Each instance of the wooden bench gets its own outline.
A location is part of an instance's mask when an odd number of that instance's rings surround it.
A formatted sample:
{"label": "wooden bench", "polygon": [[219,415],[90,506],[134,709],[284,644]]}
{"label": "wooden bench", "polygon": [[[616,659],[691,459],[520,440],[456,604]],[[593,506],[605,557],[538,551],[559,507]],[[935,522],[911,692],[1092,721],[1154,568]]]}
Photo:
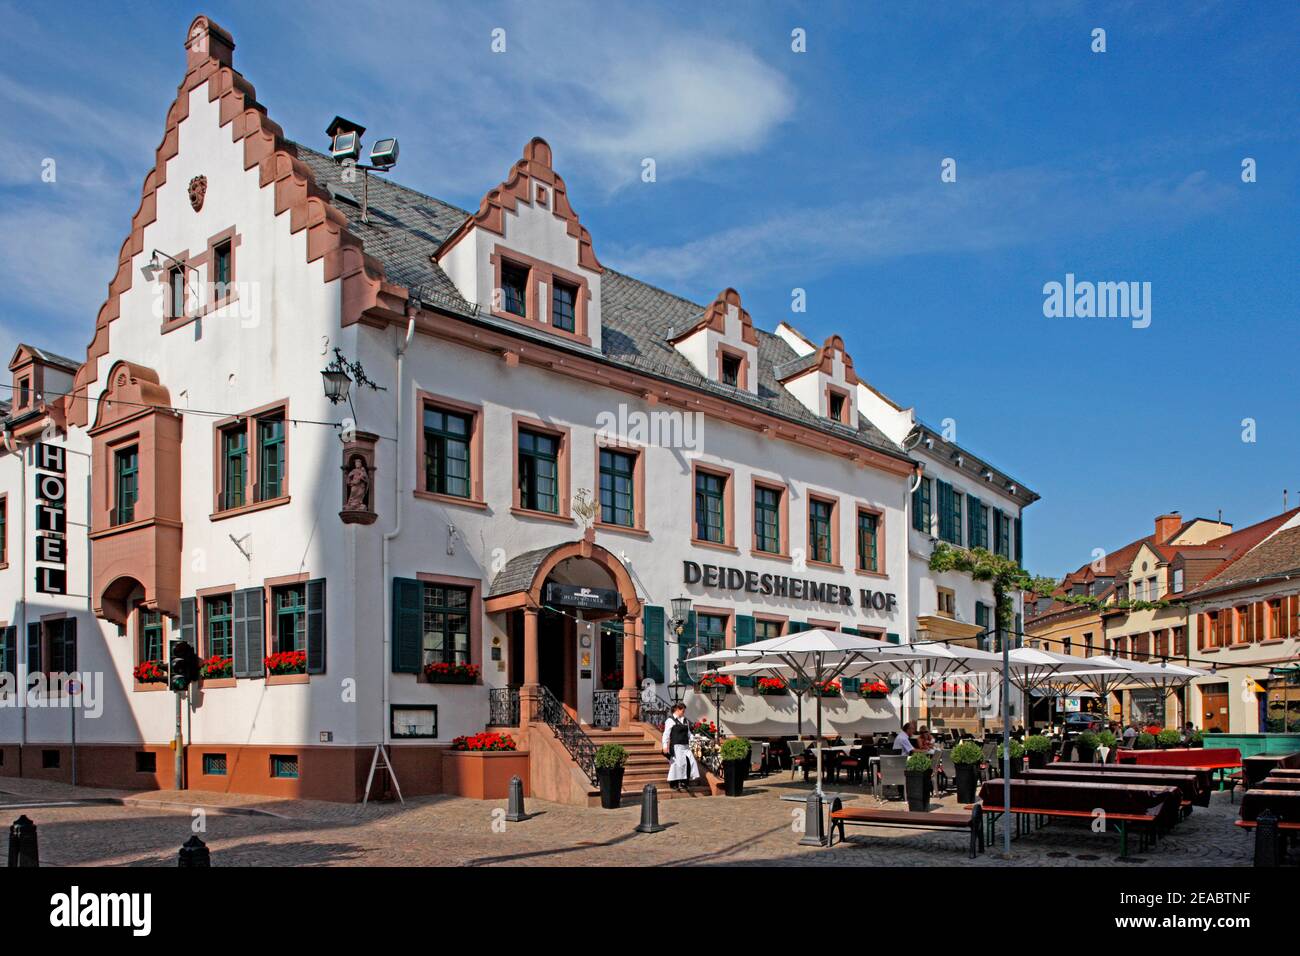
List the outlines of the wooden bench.
{"label": "wooden bench", "polygon": [[845,842],[845,825],[856,825],[921,830],[967,831],[970,841],[970,858],[974,859],[978,852],[984,852],[985,846],[981,806],[978,802],[972,805],[970,814],[947,812],[915,812],[870,808],[845,808],[839,797],[832,800],[830,817],[832,828],[828,845],[833,845],[835,828],[839,830],[840,842]]}

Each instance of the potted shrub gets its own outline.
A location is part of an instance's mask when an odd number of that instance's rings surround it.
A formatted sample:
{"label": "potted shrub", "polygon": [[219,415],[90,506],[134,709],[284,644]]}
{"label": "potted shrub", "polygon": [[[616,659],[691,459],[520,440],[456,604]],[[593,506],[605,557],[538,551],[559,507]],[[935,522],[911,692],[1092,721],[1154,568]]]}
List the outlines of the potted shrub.
{"label": "potted shrub", "polygon": [[1156,738],[1151,734],[1143,732],[1136,737],[1134,745],[1136,749],[1154,749],[1156,742]]}
{"label": "potted shrub", "polygon": [[922,812],[927,811],[932,763],[931,755],[915,751],[907,760],[905,766],[905,789],[909,811]]}
{"label": "potted shrub", "polygon": [[733,737],[723,741],[720,748],[726,796],[735,797],[742,795],[744,780],[749,766],[750,742],[744,737]]}
{"label": "potted shrub", "polygon": [[770,695],[772,696],[788,694],[788,686],[785,680],[778,677],[759,677],[757,683],[757,687],[759,695]]}
{"label": "potted shrub", "polygon": [[609,743],[601,746],[595,754],[595,762],[600,790],[602,808],[609,809],[619,808],[620,804],[624,773],[627,756],[627,750],[622,745]]}
{"label": "potted shrub", "polygon": [[1051,751],[1051,739],[1042,735],[1030,735],[1024,739],[1024,748],[1028,755],[1028,761],[1030,769],[1043,769],[1047,763],[1047,758]]}
{"label": "potted shrub", "polygon": [[1181,734],[1176,729],[1162,729],[1156,736],[1157,745],[1162,749],[1166,749],[1179,746],[1182,742]]}
{"label": "potted shrub", "polygon": [[997,755],[1003,766],[1003,776],[1017,777],[1021,775],[1023,764],[1023,758],[1025,754],[1025,747],[1021,742],[1013,739],[1011,743],[1009,761],[1004,755],[1004,745],[998,744]]}
{"label": "potted shrub", "polygon": [[1118,742],[1116,737],[1112,732],[1108,731],[1101,731],[1096,734],[1098,740],[1096,751],[1100,758],[1100,763],[1106,763]]}
{"label": "potted shrub", "polygon": [[978,768],[983,759],[983,752],[979,745],[969,740],[963,740],[954,747],[951,756],[955,765],[957,798],[960,803],[970,804],[975,802],[978,779]]}
{"label": "potted shrub", "polygon": [[1096,751],[1100,742],[1098,732],[1086,731],[1079,735],[1076,741],[1076,761],[1090,763],[1094,761]]}

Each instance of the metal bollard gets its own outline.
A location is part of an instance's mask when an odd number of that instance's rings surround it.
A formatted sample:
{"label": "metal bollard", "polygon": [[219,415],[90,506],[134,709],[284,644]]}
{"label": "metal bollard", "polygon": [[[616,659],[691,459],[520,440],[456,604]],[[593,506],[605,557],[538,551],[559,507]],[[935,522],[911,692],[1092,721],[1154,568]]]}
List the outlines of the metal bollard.
{"label": "metal bollard", "polygon": [[826,846],[826,840],[822,812],[823,804],[821,795],[814,791],[808,795],[806,805],[804,837],[799,841],[799,845],[812,846]]}
{"label": "metal bollard", "polygon": [[180,849],[178,856],[178,868],[209,868],[211,864],[210,850],[202,840],[196,835],[192,835]]}
{"label": "metal bollard", "polygon": [[519,822],[528,819],[525,810],[522,782],[519,776],[513,776],[509,783],[507,812],[505,818],[506,822]]}
{"label": "metal bollard", "polygon": [[1277,816],[1270,810],[1264,810],[1256,820],[1254,867],[1278,867],[1281,862],[1282,849]]}
{"label": "metal bollard", "polygon": [[7,867],[39,867],[39,859],[37,827],[26,815],[21,815],[10,827],[10,834]]}
{"label": "metal bollard", "polygon": [[657,790],[654,785],[649,783],[644,786],[643,791],[640,824],[635,828],[636,832],[645,833],[653,833],[662,831],[666,829],[658,820],[657,802]]}

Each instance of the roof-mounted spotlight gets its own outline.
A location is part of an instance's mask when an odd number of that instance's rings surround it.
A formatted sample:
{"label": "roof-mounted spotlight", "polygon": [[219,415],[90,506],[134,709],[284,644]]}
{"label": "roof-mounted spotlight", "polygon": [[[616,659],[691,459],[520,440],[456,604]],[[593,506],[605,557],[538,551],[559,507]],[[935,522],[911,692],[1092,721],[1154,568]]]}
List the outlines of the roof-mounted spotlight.
{"label": "roof-mounted spotlight", "polygon": [[361,138],[366,128],[337,115],[327,127],[326,134],[331,137],[330,155],[337,162],[356,161],[361,153]]}
{"label": "roof-mounted spotlight", "polygon": [[399,147],[397,139],[389,137],[377,140],[372,147],[370,155],[370,164],[377,170],[384,170],[391,169],[398,161]]}

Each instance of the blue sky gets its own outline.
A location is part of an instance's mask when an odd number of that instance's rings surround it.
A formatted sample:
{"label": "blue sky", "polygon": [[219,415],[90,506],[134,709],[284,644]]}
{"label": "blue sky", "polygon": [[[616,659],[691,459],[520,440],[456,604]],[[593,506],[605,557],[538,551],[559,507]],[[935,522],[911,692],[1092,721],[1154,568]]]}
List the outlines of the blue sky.
{"label": "blue sky", "polygon": [[[842,333],[861,376],[933,425],[954,418],[958,441],[1043,494],[1025,516],[1027,561],[1036,572],[1058,574],[1150,531],[1153,515],[1170,509],[1248,524],[1281,510],[1283,487],[1300,503],[1297,361],[1300,6],[1288,0],[1258,2],[1098,3],[1008,0],[995,4],[545,4],[371,2],[45,5],[40,11],[0,1],[0,118],[9,134],[9,160],[0,166],[0,350],[24,338],[81,357],[183,69],[182,35],[194,14],[205,11],[236,36],[235,62],[289,137],[318,146],[335,112],[402,140],[397,180],[467,207],[501,179],[530,136],[545,135],[603,262],[701,302],[734,285],[761,328],[790,318],[816,340]],[[1069,273],[1086,280],[1151,282],[1151,327],[1137,330],[1125,319],[1043,317],[1043,285]],[[790,315],[793,288],[807,290],[807,313]],[[41,182],[42,159],[57,161],[57,182]],[[1243,158],[1257,161],[1257,182],[1241,182]],[[956,159],[957,181],[940,182],[943,159]],[[1106,53],[1091,52],[1093,29],[1106,29]],[[791,51],[793,29],[806,30],[806,53]],[[490,50],[495,28],[505,29],[505,53]],[[644,158],[655,159],[655,182],[641,181]],[[1241,440],[1245,418],[1255,420],[1256,441]]]}

